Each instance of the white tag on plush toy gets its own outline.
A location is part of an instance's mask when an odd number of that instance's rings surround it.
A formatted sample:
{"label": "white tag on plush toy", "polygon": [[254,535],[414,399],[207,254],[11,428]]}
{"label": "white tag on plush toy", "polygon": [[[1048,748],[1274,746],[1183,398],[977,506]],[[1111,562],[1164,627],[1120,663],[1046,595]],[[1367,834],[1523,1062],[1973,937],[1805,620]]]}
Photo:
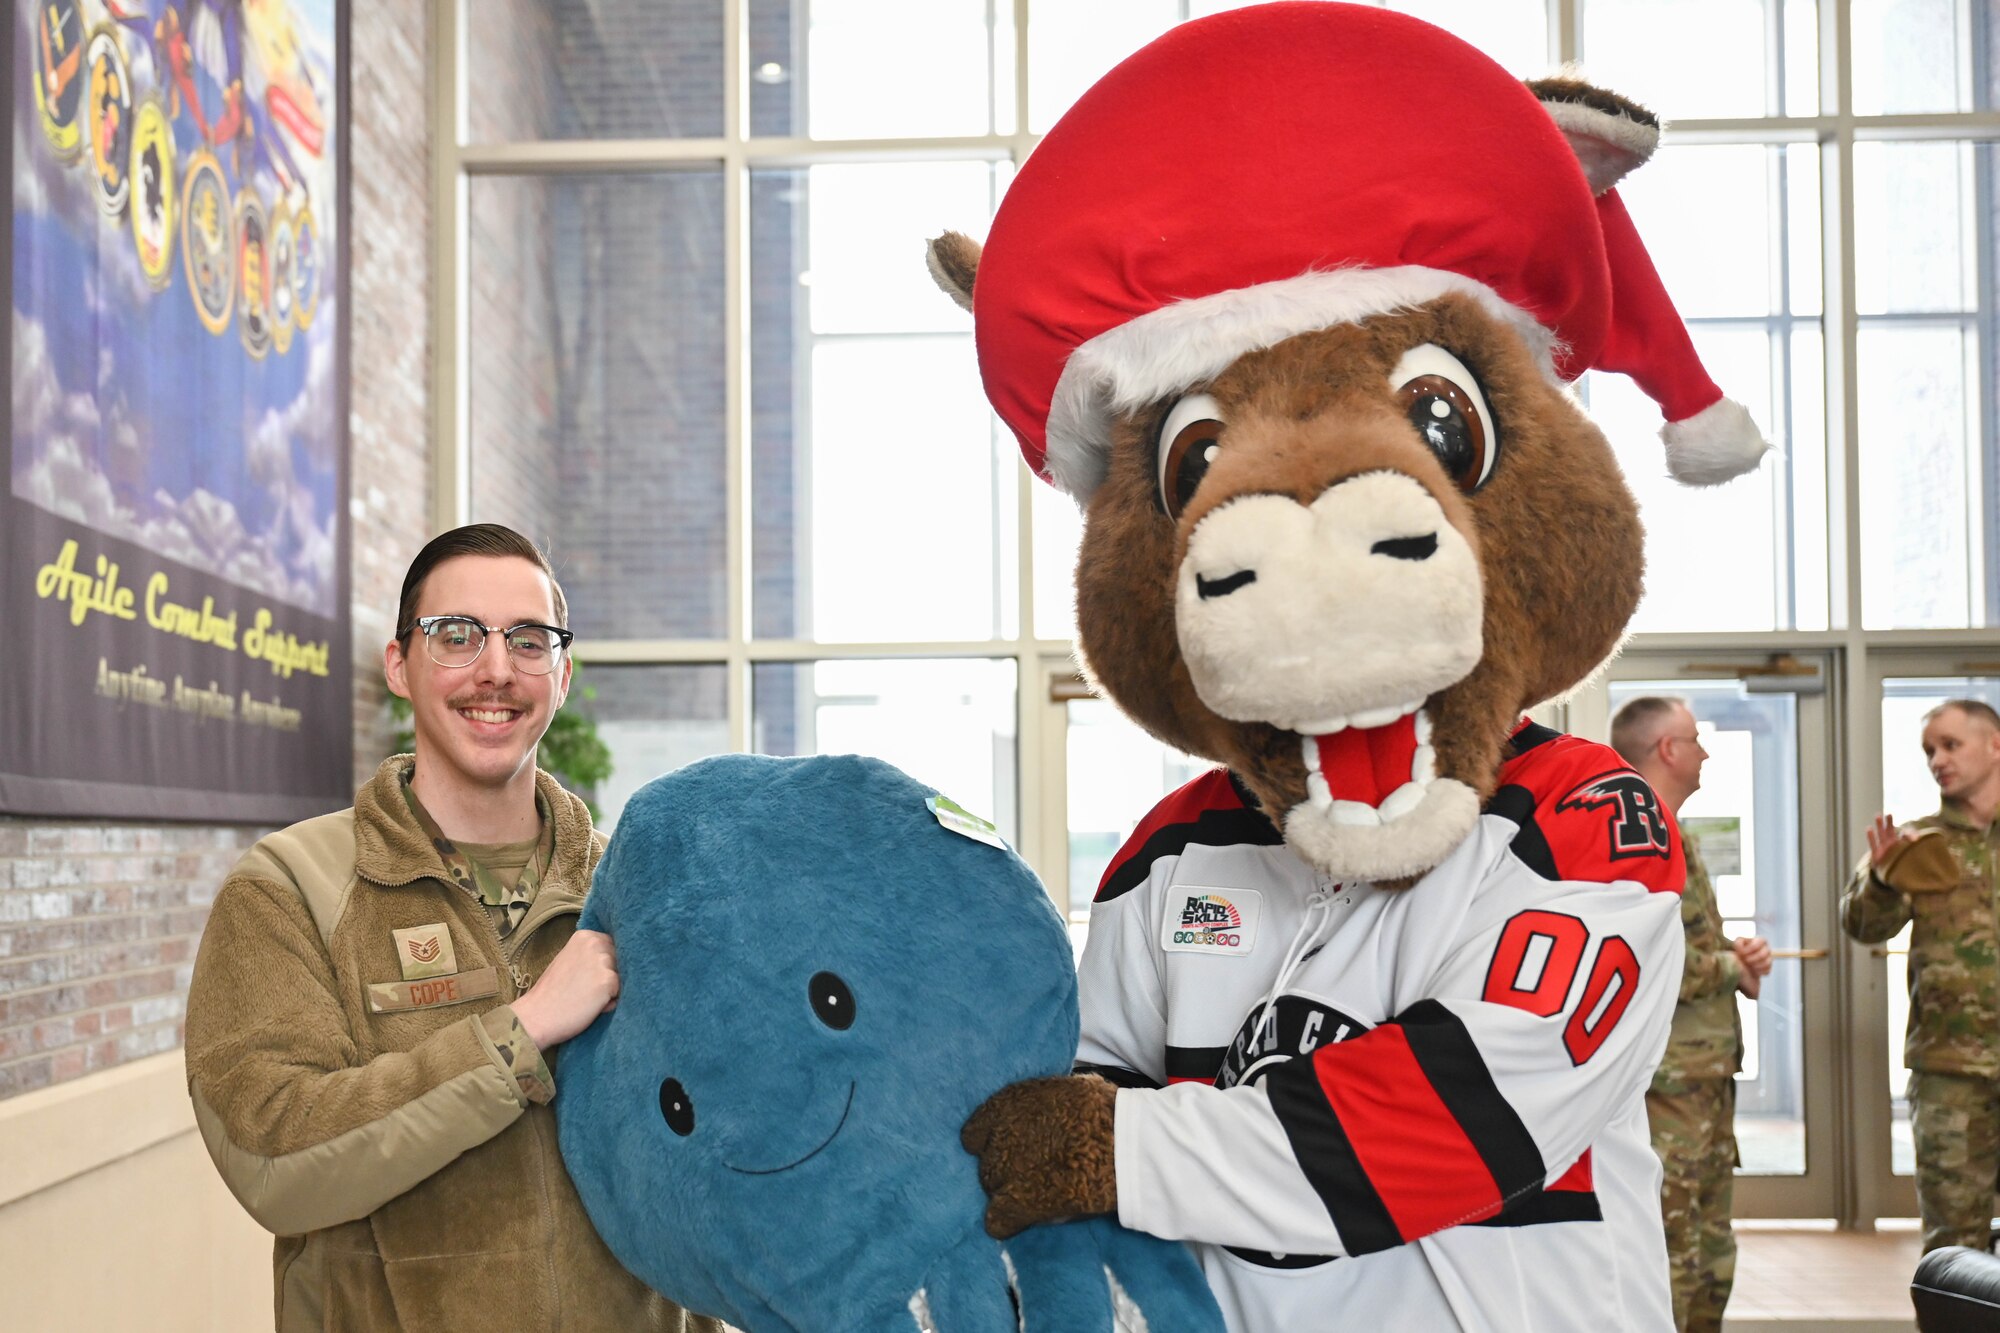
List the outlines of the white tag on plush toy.
{"label": "white tag on plush toy", "polygon": [[1178,885],[1168,901],[1162,928],[1161,946],[1164,951],[1201,953],[1228,956],[1247,956],[1254,948],[1261,909],[1261,894],[1255,890]]}
{"label": "white tag on plush toy", "polygon": [[926,799],[926,806],[944,828],[960,835],[1004,850],[1006,845],[997,832],[997,826],[985,819],[973,814],[946,797],[934,796]]}

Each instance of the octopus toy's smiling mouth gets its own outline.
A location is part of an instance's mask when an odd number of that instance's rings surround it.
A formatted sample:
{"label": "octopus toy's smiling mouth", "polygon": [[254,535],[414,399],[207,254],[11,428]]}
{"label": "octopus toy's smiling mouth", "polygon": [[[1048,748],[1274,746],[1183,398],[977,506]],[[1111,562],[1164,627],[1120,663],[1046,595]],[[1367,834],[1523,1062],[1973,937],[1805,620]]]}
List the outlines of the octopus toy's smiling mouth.
{"label": "octopus toy's smiling mouth", "polygon": [[751,1175],[765,1175],[779,1173],[801,1165],[825,1149],[841,1131],[850,1112],[857,1084],[851,1081],[848,1095],[839,1120],[829,1134],[822,1142],[802,1156],[792,1162],[773,1168],[756,1169],[740,1168],[724,1162],[724,1166],[737,1173]]}

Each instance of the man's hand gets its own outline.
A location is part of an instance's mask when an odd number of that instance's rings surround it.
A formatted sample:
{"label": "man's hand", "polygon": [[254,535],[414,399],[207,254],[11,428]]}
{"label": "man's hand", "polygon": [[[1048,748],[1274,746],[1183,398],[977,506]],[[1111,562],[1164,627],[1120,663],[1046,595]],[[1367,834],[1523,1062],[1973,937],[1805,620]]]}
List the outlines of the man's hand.
{"label": "man's hand", "polygon": [[616,1002],[620,986],[611,936],[602,932],[578,929],[531,988],[513,1003],[514,1012],[525,1033],[543,1051],[576,1035]]}
{"label": "man's hand", "polygon": [[1117,1206],[1114,1131],[1116,1087],[1095,1075],[1046,1077],[1014,1084],[993,1095],[969,1118],[960,1135],[964,1147],[980,1159],[979,1178],[990,1197],[985,1229],[996,1238],[1005,1239],[1034,1224],[1063,1218],[1115,1212]]}
{"label": "man's hand", "polygon": [[1913,831],[1899,831],[1891,817],[1885,813],[1878,813],[1866,831],[1872,869],[1878,872],[1897,850],[1919,836]]}
{"label": "man's hand", "polygon": [[1768,941],[1761,937],[1745,937],[1732,940],[1732,948],[1739,964],[1740,973],[1738,988],[1747,998],[1757,999],[1761,988],[1761,979],[1770,972],[1772,965],[1772,952]]}

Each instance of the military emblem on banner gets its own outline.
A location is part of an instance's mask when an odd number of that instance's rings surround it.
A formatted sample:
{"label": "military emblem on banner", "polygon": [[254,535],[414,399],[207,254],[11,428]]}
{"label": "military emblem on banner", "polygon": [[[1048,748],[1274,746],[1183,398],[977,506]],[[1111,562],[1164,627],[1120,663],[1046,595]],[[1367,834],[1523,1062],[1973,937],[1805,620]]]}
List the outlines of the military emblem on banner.
{"label": "military emblem on banner", "polygon": [[292,275],[294,320],[298,331],[309,329],[316,313],[320,282],[319,239],[310,203],[301,206],[293,223],[293,248]]}
{"label": "military emblem on banner", "polygon": [[234,217],[220,163],[206,148],[198,149],[188,164],[182,223],[182,244],[184,263],[196,312],[207,331],[220,336],[226,329],[231,316],[236,288],[234,265]]}
{"label": "military emblem on banner", "polygon": [[133,121],[131,149],[127,175],[131,196],[129,207],[132,235],[142,271],[154,289],[165,289],[170,283],[177,200],[175,146],[168,117],[158,97],[149,97],[139,103]]}
{"label": "military emblem on banner", "polygon": [[237,322],[242,346],[252,358],[263,359],[271,347],[269,219],[264,205],[253,189],[246,187],[238,195],[236,206],[236,252]]}
{"label": "military emblem on banner", "polygon": [[99,205],[107,215],[115,217],[126,207],[130,191],[133,132],[134,98],[126,59],[114,29],[102,25],[92,33],[86,48],[87,92],[85,118],[89,129],[90,165]]}
{"label": "military emblem on banner", "polygon": [[295,244],[292,217],[288,205],[282,201],[275,208],[270,224],[270,319],[273,344],[280,355],[286,354],[292,341],[296,303],[294,288],[294,268]]}
{"label": "military emblem on banner", "polygon": [[78,153],[82,138],[82,114],[87,74],[84,64],[86,36],[79,4],[74,0],[43,0],[36,8],[34,49],[31,55],[33,91],[44,132],[58,156],[68,161]]}

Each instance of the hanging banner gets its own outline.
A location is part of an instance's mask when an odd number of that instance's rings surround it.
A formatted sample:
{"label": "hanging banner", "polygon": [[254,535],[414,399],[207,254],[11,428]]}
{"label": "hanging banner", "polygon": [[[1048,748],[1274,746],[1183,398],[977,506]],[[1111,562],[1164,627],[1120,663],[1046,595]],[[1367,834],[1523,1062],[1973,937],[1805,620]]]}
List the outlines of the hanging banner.
{"label": "hanging banner", "polygon": [[3,266],[11,313],[4,358],[11,391],[0,510],[0,812],[275,823],[343,807],[352,797],[345,232],[346,8],[338,0],[8,0],[13,211]]}

